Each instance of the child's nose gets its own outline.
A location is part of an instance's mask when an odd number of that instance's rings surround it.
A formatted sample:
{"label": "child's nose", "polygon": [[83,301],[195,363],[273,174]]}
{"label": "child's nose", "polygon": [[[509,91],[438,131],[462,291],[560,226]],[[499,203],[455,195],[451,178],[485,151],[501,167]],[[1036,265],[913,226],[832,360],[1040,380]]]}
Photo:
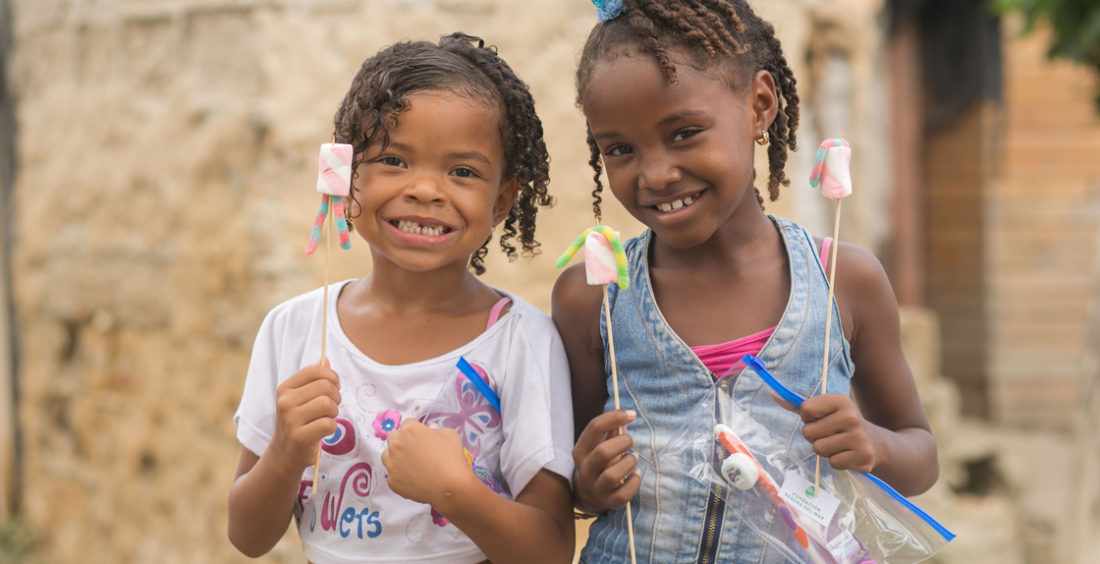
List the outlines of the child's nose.
{"label": "child's nose", "polygon": [[438,175],[425,173],[414,176],[405,191],[405,197],[423,202],[428,202],[441,201],[443,198],[443,192],[442,187],[443,181]]}
{"label": "child's nose", "polygon": [[663,153],[645,157],[639,179],[639,188],[661,190],[682,179],[682,174],[676,163]]}

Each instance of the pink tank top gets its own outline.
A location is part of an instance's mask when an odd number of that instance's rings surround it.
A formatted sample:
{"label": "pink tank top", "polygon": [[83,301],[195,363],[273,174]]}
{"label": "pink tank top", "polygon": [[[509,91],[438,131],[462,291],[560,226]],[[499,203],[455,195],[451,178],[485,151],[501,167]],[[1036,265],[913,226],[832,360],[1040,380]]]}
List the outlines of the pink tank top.
{"label": "pink tank top", "polygon": [[[746,354],[758,355],[776,328],[774,326],[753,334],[723,343],[708,345],[694,346],[690,348],[716,378],[724,377],[741,370],[744,366],[741,360]],[[832,238],[824,238],[820,258],[823,267],[827,267]]]}

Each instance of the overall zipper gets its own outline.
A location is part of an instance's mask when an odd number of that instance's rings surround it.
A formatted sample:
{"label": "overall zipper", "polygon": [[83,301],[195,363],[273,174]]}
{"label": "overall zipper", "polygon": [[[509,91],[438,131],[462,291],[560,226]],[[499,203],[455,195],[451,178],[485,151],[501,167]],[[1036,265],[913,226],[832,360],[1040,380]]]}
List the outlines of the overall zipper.
{"label": "overall zipper", "polygon": [[[701,542],[698,560],[698,564],[714,564],[717,558],[718,538],[719,538],[725,511],[725,488],[717,484],[708,494],[707,508],[703,524],[703,536]],[[724,448],[716,444],[717,455],[722,455]],[[712,371],[708,370],[713,380],[718,381],[718,376]],[[718,407],[716,402],[715,407],[715,415],[718,416]]]}
{"label": "overall zipper", "polygon": [[703,537],[698,560],[699,564],[715,564],[717,555],[718,541],[724,515],[725,504],[724,497],[726,489],[720,486],[710,492],[707,504],[707,509],[703,525]]}

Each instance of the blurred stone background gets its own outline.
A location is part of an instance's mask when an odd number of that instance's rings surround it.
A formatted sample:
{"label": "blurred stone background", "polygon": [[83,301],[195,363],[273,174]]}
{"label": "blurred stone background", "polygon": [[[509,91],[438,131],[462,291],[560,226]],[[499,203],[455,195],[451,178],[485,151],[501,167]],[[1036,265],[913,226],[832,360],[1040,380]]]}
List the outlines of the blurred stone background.
{"label": "blurred stone background", "polygon": [[[271,305],[321,284],[322,261],[301,253],[315,210],[315,154],[331,133],[331,118],[360,62],[382,46],[403,39],[433,39],[457,29],[484,36],[530,84],[546,129],[556,207],[539,217],[540,256],[512,263],[490,254],[486,281],[521,294],[548,312],[556,253],[592,222],[582,118],[574,105],[574,63],[595,17],[585,0],[404,0],[0,0],[0,562],[56,563],[95,562],[157,563],[245,562],[226,540],[226,497],[239,453],[231,418],[241,391],[253,335]],[[939,563],[1093,563],[1100,549],[1098,370],[1100,262],[1100,118],[1091,103],[1098,79],[1085,67],[1045,59],[1050,38],[1044,29],[1022,37],[1018,18],[994,16],[982,1],[774,0],[756,2],[756,10],[774,23],[799,83],[803,112],[799,150],[788,164],[794,183],[768,211],[791,217],[820,234],[831,230],[831,207],[806,182],[818,141],[843,133],[853,142],[855,193],[845,204],[840,237],[873,250],[886,265],[901,301],[906,349],[941,448],[942,479],[916,501],[960,536],[933,560]],[[332,279],[363,275],[370,260],[361,244],[333,256]],[[261,562],[303,562],[294,531]],[[641,229],[611,202],[604,220],[631,236]]]}

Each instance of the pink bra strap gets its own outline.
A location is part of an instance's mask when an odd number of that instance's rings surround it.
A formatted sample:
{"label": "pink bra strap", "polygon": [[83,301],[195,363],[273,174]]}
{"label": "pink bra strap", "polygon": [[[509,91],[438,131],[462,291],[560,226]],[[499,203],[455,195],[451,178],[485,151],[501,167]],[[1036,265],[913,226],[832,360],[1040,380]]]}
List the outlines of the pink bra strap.
{"label": "pink bra strap", "polygon": [[498,321],[504,308],[511,303],[511,298],[506,296],[497,301],[491,309],[486,327],[486,330]]}
{"label": "pink bra strap", "polygon": [[830,254],[830,250],[833,240],[830,236],[823,239],[821,254],[819,258],[823,267],[823,268],[827,268]]}

